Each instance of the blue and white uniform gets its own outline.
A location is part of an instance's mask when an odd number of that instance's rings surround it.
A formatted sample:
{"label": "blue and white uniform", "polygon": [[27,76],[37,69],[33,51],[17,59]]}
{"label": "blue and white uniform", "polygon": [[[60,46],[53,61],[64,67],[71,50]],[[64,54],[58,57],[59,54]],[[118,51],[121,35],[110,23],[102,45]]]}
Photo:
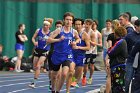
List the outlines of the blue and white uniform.
{"label": "blue and white uniform", "polygon": [[[78,66],[83,66],[84,65],[85,53],[86,51],[85,50],[75,49],[74,48],[73,53],[74,61],[77,67]],[[84,31],[83,31],[79,34],[80,40],[80,42],[76,45],[78,46],[85,47],[86,45],[85,41],[83,39],[82,41],[82,36]]]}
{"label": "blue and white uniform", "polygon": [[48,34],[44,34],[42,31],[42,28],[40,28],[38,32],[37,39],[38,43],[38,47],[37,45],[34,52],[34,55],[39,57],[42,56],[46,56],[47,55],[47,51],[51,50],[50,49],[50,44],[46,45],[46,41],[50,35],[50,31]]}
{"label": "blue and white uniform", "polygon": [[55,65],[59,65],[64,64],[62,63],[68,61],[72,62],[73,60],[72,48],[71,43],[74,39],[74,30],[72,27],[69,33],[65,33],[64,31],[64,27],[62,27],[60,33],[56,38],[60,38],[62,36],[66,37],[64,38],[65,39],[59,42],[55,42],[54,45],[54,51],[52,55],[52,63]]}

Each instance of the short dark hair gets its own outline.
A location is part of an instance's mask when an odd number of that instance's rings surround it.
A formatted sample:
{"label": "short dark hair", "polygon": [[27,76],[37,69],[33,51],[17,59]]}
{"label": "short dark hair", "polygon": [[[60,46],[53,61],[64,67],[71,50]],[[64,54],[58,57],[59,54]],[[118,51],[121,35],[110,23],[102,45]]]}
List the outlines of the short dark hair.
{"label": "short dark hair", "polygon": [[24,24],[19,24],[18,26],[19,30]]}
{"label": "short dark hair", "polygon": [[130,12],[126,12],[124,13],[128,14],[129,18],[129,21],[131,21],[131,17],[132,17]]}
{"label": "short dark hair", "polygon": [[76,21],[81,21],[82,25],[84,24],[84,20],[80,18],[75,18],[74,21],[74,25]]}
{"label": "short dark hair", "polygon": [[140,26],[140,19],[139,19],[135,21],[134,25],[139,26]]}
{"label": "short dark hair", "polygon": [[71,16],[73,19],[74,21],[74,15],[70,12],[66,12],[63,17],[64,20],[66,18],[64,17]]}
{"label": "short dark hair", "polygon": [[92,26],[93,23],[93,20],[91,19],[85,19],[85,23],[89,22]]}
{"label": "short dark hair", "polygon": [[94,21],[97,26],[98,26],[98,20],[93,20],[93,23]]}
{"label": "short dark hair", "polygon": [[107,19],[106,22],[108,22],[112,23],[112,20],[111,19]]}
{"label": "short dark hair", "polygon": [[121,17],[121,16],[126,19],[128,19],[129,22],[130,17],[127,13],[123,13],[118,16]]}
{"label": "short dark hair", "polygon": [[59,24],[63,25],[63,21],[61,20],[57,20],[55,23],[55,27],[58,23]]}

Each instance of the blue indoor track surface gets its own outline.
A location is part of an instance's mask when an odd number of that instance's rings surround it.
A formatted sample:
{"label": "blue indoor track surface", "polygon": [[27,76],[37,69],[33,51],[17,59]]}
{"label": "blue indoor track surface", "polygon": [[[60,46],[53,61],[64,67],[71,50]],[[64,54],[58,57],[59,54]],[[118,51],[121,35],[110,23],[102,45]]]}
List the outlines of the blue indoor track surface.
{"label": "blue indoor track surface", "polygon": [[[26,72],[21,73],[9,72],[0,71],[0,93],[52,93],[48,91],[49,82],[48,75],[47,73],[41,73],[36,85],[36,88],[33,89],[29,87],[28,86],[33,78],[33,73],[24,73]],[[93,83],[91,85],[81,86],[81,81],[79,84],[80,87],[79,88],[71,87],[70,92],[73,93],[87,93],[89,91],[94,90],[98,88],[100,88],[101,85],[105,84],[106,80],[106,73],[103,71],[95,71],[93,75]],[[66,83],[65,83],[60,93],[66,93]],[[88,78],[89,74],[89,72],[87,75]]]}

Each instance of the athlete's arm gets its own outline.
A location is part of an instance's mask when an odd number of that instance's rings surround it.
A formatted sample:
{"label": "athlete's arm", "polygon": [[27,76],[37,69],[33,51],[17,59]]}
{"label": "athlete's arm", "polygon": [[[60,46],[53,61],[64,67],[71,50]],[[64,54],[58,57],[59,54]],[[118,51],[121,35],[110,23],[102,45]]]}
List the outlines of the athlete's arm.
{"label": "athlete's arm", "polygon": [[98,43],[96,43],[95,32],[92,31],[90,37],[90,42],[92,46],[94,46]]}
{"label": "athlete's arm", "polygon": [[84,32],[82,36],[82,37],[86,44],[86,46],[82,47],[84,46],[78,46],[78,49],[88,51],[90,48],[90,38],[86,32]]}
{"label": "athlete's arm", "polygon": [[76,44],[80,42],[80,39],[77,31],[75,30],[74,29],[74,34],[75,42]]}
{"label": "athlete's arm", "polygon": [[[102,40],[102,46],[105,46],[103,45],[104,41],[103,39],[105,38],[103,38],[104,34],[104,30],[102,28],[101,33],[102,38],[103,42]],[[107,43],[107,42],[106,41],[106,43]]]}
{"label": "athlete's arm", "polygon": [[56,39],[49,37],[48,36],[47,43],[52,43],[59,42],[63,40],[64,40],[65,37],[63,36],[59,37],[61,38]]}
{"label": "athlete's arm", "polygon": [[57,29],[51,33],[50,36],[50,38],[49,36],[46,43],[50,43],[59,42],[62,40],[64,40],[65,37],[63,36],[59,37],[61,38],[56,39],[54,38],[60,34],[60,29]]}
{"label": "athlete's arm", "polygon": [[102,37],[104,34],[104,30],[102,28],[101,33]]}
{"label": "athlete's arm", "polygon": [[99,31],[98,33],[98,41],[97,46],[102,47],[102,35]]}
{"label": "athlete's arm", "polygon": [[74,34],[75,42],[74,40],[71,44],[74,50],[75,48],[76,50],[76,44],[80,42],[80,39],[77,31],[75,30],[74,29]]}
{"label": "athlete's arm", "polygon": [[38,34],[39,30],[40,29],[37,29],[32,38],[32,43],[33,41],[34,46],[38,46],[38,42],[35,41],[37,40],[35,40]]}
{"label": "athlete's arm", "polygon": [[57,29],[52,32],[51,32],[50,36],[51,38],[55,38],[56,36],[60,34],[60,28]]}

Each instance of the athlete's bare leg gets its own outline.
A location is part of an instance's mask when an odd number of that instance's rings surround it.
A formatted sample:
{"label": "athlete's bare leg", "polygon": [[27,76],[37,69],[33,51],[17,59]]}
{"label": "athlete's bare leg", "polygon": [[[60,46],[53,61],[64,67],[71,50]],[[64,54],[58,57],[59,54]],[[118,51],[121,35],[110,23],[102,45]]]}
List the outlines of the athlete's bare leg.
{"label": "athlete's bare leg", "polygon": [[66,79],[67,75],[69,71],[69,67],[68,66],[64,66],[63,68],[62,66],[62,72],[60,80],[60,83],[57,90],[55,90],[59,92],[61,89]]}
{"label": "athlete's bare leg", "polygon": [[81,66],[77,66],[79,67],[76,67],[75,72],[75,76],[77,84],[80,80],[83,72],[83,67]]}
{"label": "athlete's bare leg", "polygon": [[71,63],[70,64],[70,69],[68,75],[68,77],[66,83],[66,91],[69,92],[70,92],[70,87],[72,82],[72,78],[74,71],[75,67],[75,63],[73,62]]}

